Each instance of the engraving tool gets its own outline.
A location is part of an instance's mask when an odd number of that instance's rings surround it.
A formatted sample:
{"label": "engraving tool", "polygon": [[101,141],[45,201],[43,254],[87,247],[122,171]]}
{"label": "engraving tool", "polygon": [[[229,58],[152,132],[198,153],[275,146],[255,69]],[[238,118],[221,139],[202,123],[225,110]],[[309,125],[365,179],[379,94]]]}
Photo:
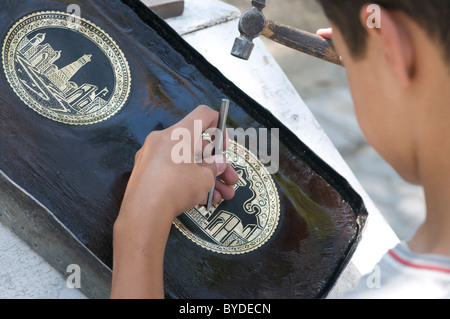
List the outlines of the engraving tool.
{"label": "engraving tool", "polygon": [[[222,99],[222,101],[219,114],[219,118],[217,127],[219,132],[218,133],[218,138],[216,135],[215,146],[215,154],[219,154],[223,153],[223,133],[226,128],[226,123],[228,114],[229,104],[229,100],[227,99]],[[207,207],[207,211],[209,212],[211,208],[213,196],[214,195],[215,185],[215,181],[214,184],[212,188],[208,194]]]}

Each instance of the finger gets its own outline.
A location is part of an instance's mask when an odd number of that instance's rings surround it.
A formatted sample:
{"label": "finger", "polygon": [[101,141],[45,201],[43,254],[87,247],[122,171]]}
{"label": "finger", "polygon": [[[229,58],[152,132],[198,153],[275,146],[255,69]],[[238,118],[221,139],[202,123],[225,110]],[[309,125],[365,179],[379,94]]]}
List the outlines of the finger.
{"label": "finger", "polygon": [[[176,124],[172,126],[172,130],[179,128],[188,129],[191,133],[191,142],[195,150],[200,151],[196,145],[201,146],[203,151],[208,144],[202,140],[202,136],[203,132],[213,129],[216,134],[218,118],[219,118],[219,113],[204,105],[200,105],[190,113],[186,117]],[[223,140],[223,144],[222,149],[226,150],[228,143],[227,137],[228,135],[227,129],[222,132]],[[200,157],[199,154],[194,154],[195,156]],[[202,156],[206,158],[206,155]]]}
{"label": "finger", "polygon": [[209,127],[211,128],[208,128],[204,131],[209,138],[208,137],[209,141],[215,143],[217,136],[222,136],[222,150],[226,150],[229,144],[228,137],[228,129],[225,127],[224,131],[222,133],[218,128],[214,127]]}
{"label": "finger", "polygon": [[[212,204],[215,205],[219,203],[222,199],[222,195],[219,191],[215,189],[214,192],[212,200]],[[209,197],[207,193],[203,198],[203,200],[198,204],[205,206],[207,205],[208,197]]]}
{"label": "finger", "polygon": [[192,132],[194,132],[194,127],[198,122],[200,125],[196,131],[202,132],[211,127],[217,127],[219,113],[213,110],[205,105],[201,105],[196,108],[190,113],[181,121],[174,125],[174,127],[182,127],[186,128]]}
{"label": "finger", "polygon": [[332,39],[332,28],[326,28],[322,29],[318,29],[316,33],[316,35],[323,37],[327,39]]}
{"label": "finger", "polygon": [[[213,205],[218,204],[222,199],[225,200],[230,200],[234,198],[235,194],[235,189],[232,187],[223,183],[222,181],[218,180],[217,179],[215,186],[212,202]],[[203,198],[203,200],[199,203],[202,205],[207,205],[208,195],[207,193]]]}
{"label": "finger", "polygon": [[208,166],[212,169],[215,174],[215,176],[218,176],[225,172],[228,163],[225,156],[223,154],[219,154],[217,155],[209,156],[204,158],[200,165]]}
{"label": "finger", "polygon": [[208,175],[212,174],[213,178],[214,177],[218,176],[224,173],[227,168],[227,164],[226,159],[224,155],[216,155],[206,158],[204,158],[200,163],[196,164],[204,168],[202,175],[203,174]]}
{"label": "finger", "polygon": [[[214,190],[214,192],[212,200],[212,205],[216,205],[217,204],[222,200],[222,196],[220,192],[218,190]],[[204,200],[201,204],[202,205],[206,206],[207,204],[208,196],[206,196]]]}
{"label": "finger", "polygon": [[[318,29],[316,32],[316,36],[317,35],[330,40],[332,39],[332,35],[333,33],[332,28],[326,28],[322,29]],[[345,66],[344,61],[342,57],[343,56],[339,56],[340,61],[343,66]]]}
{"label": "finger", "polygon": [[215,191],[219,192],[220,198],[219,200],[223,198],[225,200],[230,200],[234,197],[235,193],[235,189],[231,186],[226,184],[222,181],[218,179],[216,181]]}
{"label": "finger", "polygon": [[214,194],[212,202],[215,206],[217,204],[222,200],[222,196],[221,194],[218,190],[214,190]]}
{"label": "finger", "polygon": [[221,145],[216,145],[216,143],[212,142],[208,139],[203,139],[202,142],[202,146],[201,153],[199,149],[195,155],[200,158],[204,159],[208,159],[208,163],[210,163],[215,159],[212,159],[213,156],[220,155],[225,155],[225,145],[222,145],[222,149],[220,150]]}
{"label": "finger", "polygon": [[227,163],[226,166],[225,170],[220,176],[221,180],[225,183],[229,185],[236,185],[239,180],[239,176],[235,170],[230,163]]}
{"label": "finger", "polygon": [[[208,132],[208,129],[216,129],[217,127],[219,116],[219,112],[213,110],[209,107],[205,105],[200,105],[189,114],[185,117],[186,123],[182,123],[190,125],[187,129],[192,129],[195,124],[195,121],[201,121],[201,130],[196,130],[202,132]],[[223,150],[226,150],[229,143],[228,140],[228,133],[226,127],[222,133],[223,139]]]}

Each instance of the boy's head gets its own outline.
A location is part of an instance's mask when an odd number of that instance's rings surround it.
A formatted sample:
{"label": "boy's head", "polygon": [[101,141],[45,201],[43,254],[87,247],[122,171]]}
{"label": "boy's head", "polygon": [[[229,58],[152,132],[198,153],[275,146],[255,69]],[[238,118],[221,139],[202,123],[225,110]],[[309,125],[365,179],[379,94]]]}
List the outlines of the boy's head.
{"label": "boy's head", "polygon": [[373,147],[408,181],[414,183],[421,183],[418,159],[426,146],[437,132],[435,127],[442,125],[448,127],[450,123],[440,123],[450,116],[450,109],[442,107],[443,103],[448,104],[444,97],[450,98],[450,0],[384,0],[378,1],[356,0],[319,0],[333,27],[333,41],[346,66],[349,82],[355,105],[355,110],[362,130]]}
{"label": "boy's head", "polygon": [[[397,10],[403,12],[425,30],[429,36],[442,46],[444,56],[450,63],[450,1],[444,0],[383,0],[379,1],[357,0],[319,0],[322,5],[327,16],[340,30],[348,47],[355,58],[363,56],[366,48],[366,42],[367,32],[363,21],[361,21],[361,10],[368,4],[375,4],[390,10]],[[369,13],[374,13],[371,8]]]}

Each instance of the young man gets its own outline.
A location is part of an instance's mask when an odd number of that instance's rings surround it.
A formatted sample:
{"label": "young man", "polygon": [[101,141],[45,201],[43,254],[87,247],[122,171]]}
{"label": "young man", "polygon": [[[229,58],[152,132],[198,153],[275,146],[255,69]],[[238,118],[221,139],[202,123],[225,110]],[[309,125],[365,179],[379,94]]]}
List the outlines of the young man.
{"label": "young man", "polygon": [[[399,245],[383,257],[377,268],[379,279],[379,289],[369,289],[365,277],[360,283],[359,287],[346,297],[381,298],[450,298],[450,213],[448,209],[450,202],[450,161],[448,157],[450,149],[450,104],[448,99],[450,95],[450,0],[421,1],[417,0],[392,0],[376,1],[377,6],[372,6],[363,0],[320,0],[333,27],[333,41],[345,65],[359,123],[368,141],[380,154],[407,182],[424,186],[426,199],[427,219],[410,241]],[[330,30],[318,30],[319,35],[330,36]]]}
{"label": "young man", "polygon": [[[366,277],[355,290],[345,297],[404,298],[450,298],[450,292],[450,205],[450,115],[450,18],[450,0],[391,0],[377,1],[376,13],[366,0],[320,0],[333,26],[333,41],[346,67],[359,123],[368,141],[397,171],[408,182],[423,185],[427,203],[427,217],[425,223],[408,243],[403,243],[384,256],[377,268],[379,288],[369,289]],[[231,198],[233,194],[230,185],[237,181],[236,175],[230,166],[218,162],[217,166],[195,164],[177,165],[170,162],[170,133],[173,128],[164,131],[152,133],[136,158],[136,164],[115,226],[114,239],[114,255],[112,297],[163,297],[162,268],[164,249],[172,219],[194,205],[204,202],[215,177],[220,174],[224,182],[220,184],[214,200]],[[193,119],[202,119],[205,128],[214,126],[218,114],[205,107],[200,107],[177,125],[192,128]],[[161,186],[159,194],[149,199],[146,193],[147,185],[156,182]],[[331,37],[331,30],[320,30],[319,35]],[[188,180],[196,183],[179,183]],[[379,21],[372,21],[379,16]]]}

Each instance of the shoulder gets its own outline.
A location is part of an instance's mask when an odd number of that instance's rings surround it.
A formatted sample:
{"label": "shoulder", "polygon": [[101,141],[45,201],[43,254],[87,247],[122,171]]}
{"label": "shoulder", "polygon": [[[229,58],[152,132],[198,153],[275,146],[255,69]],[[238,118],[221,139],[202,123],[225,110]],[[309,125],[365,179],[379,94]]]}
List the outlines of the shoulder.
{"label": "shoulder", "polygon": [[374,268],[372,272],[363,277],[357,287],[342,297],[343,298],[386,299],[395,298],[450,298],[450,257],[435,255],[416,254],[410,251],[406,243],[401,243],[393,249],[387,252],[380,261]]}

